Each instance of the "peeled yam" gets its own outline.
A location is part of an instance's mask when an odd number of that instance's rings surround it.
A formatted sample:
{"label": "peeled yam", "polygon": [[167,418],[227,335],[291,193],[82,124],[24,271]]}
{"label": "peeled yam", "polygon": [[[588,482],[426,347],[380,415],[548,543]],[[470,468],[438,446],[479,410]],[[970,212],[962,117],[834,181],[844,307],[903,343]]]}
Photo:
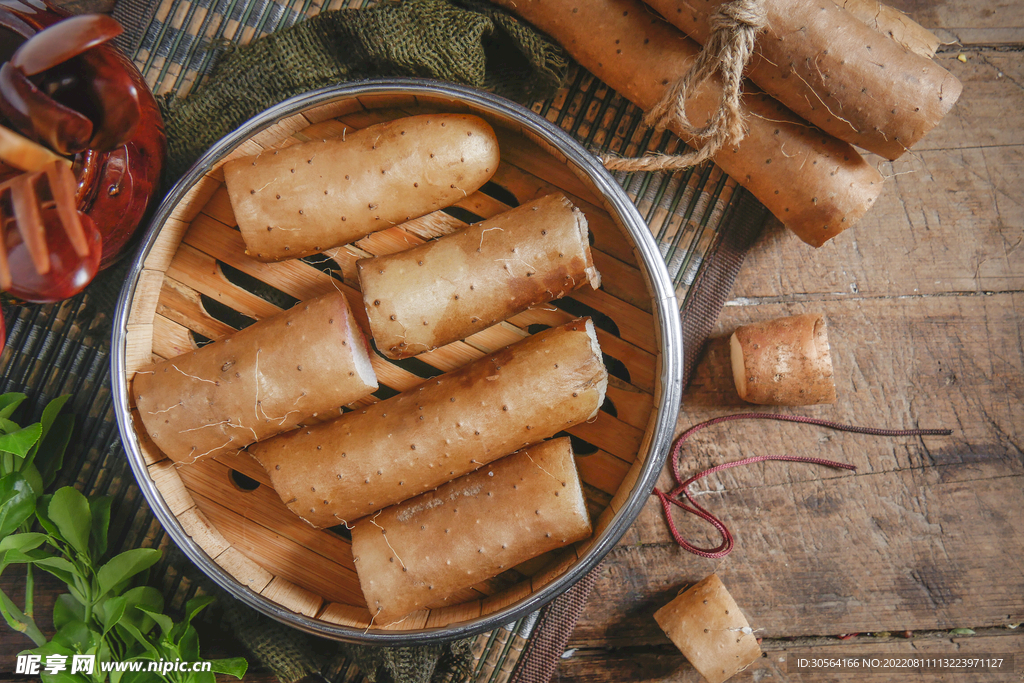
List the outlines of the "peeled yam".
{"label": "peeled yam", "polygon": [[[910,53],[895,42],[885,38],[831,0],[768,0],[764,4],[768,19],[745,73],[756,85],[801,117],[835,137],[892,160],[902,155],[942,119],[959,97],[961,85],[955,77],[929,59]],[[670,22],[699,43],[705,43],[711,34],[710,18],[726,0],[644,0]]]}
{"label": "peeled yam", "polygon": [[592,320],[585,318],[540,333],[377,404],[344,415],[332,421],[295,430],[253,446],[249,451],[268,472],[275,489],[289,508],[314,527],[328,527],[351,522],[367,514],[427,491],[510,453],[595,416],[604,398],[607,376]]}
{"label": "peeled yam", "polygon": [[[749,111],[747,136],[737,148],[722,149],[713,159],[723,170],[752,192],[768,209],[805,242],[818,247],[854,223],[869,209],[882,189],[883,177],[850,146],[809,125],[767,96],[745,95],[743,101]],[[578,62],[642,109],[651,109],[670,85],[685,75],[701,50],[699,45],[656,16],[639,0],[493,0],[552,36],[569,51]],[[693,125],[704,125],[717,101],[710,85],[688,103],[687,113]]]}
{"label": "peeled yam", "polygon": [[927,59],[932,59],[941,43],[938,37],[899,10],[875,0],[832,0],[839,6],[874,30],[889,37],[906,49]]}
{"label": "peeled yam", "polygon": [[308,142],[228,162],[224,169],[229,198],[249,256],[265,262],[301,257],[354,241],[370,233],[454,204],[477,190],[495,174],[499,161],[497,140],[491,127],[482,119],[473,115],[435,114],[404,118],[372,126],[337,138]]}
{"label": "peeled yam", "polygon": [[306,418],[326,414],[369,394],[379,387],[369,359],[368,345],[342,294],[332,292],[294,307],[190,353],[152,365],[137,372],[132,383],[138,412],[151,438],[166,455],[179,463],[188,464],[207,456],[232,451],[292,428]]}
{"label": "peeled yam", "polygon": [[388,624],[541,554],[591,536],[592,528],[568,437],[546,441],[509,456],[479,470],[358,522],[352,530],[352,551],[362,590],[376,625]]}
{"label": "peeled yam", "polygon": [[738,327],[730,339],[733,375],[738,394],[744,401],[766,405],[808,405],[836,402],[836,392],[832,362],[824,317],[819,314],[806,314]]}
{"label": "peeled yam", "polygon": [[561,194],[544,197],[444,237],[402,252],[357,262],[360,284],[376,347],[389,358],[406,358],[463,338],[525,310],[532,305],[556,299],[587,283],[596,290],[601,280],[591,258],[586,218]]}
{"label": "peeled yam", "polygon": [[657,623],[699,673],[709,683],[721,683],[748,666],[761,656],[761,650],[747,620],[717,575],[711,574],[653,614]]}

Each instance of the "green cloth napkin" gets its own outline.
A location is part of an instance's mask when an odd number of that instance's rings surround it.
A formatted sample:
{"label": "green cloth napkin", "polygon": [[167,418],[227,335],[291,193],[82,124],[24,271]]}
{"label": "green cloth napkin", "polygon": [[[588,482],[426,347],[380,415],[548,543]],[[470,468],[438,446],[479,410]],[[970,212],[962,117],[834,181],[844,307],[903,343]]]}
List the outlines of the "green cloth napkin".
{"label": "green cloth napkin", "polygon": [[384,77],[424,77],[479,87],[523,103],[551,97],[560,85],[568,63],[559,46],[498,8],[479,0],[409,0],[400,4],[389,3],[363,10],[348,9],[323,13],[245,46],[227,48],[211,74],[197,90],[185,98],[167,97],[160,102],[168,136],[168,180],[177,180],[208,147],[258,113],[290,97],[325,86],[361,79]]}
{"label": "green cloth napkin", "polygon": [[[244,46],[227,48],[209,77],[188,97],[166,97],[160,101],[168,138],[168,181],[176,180],[211,145],[260,112],[288,98],[318,88],[347,81],[377,77],[424,77],[479,87],[526,104],[551,97],[562,83],[568,63],[559,46],[503,11],[479,0],[408,0],[402,4],[386,3],[369,9],[326,12]],[[262,665],[272,670],[283,683],[294,683],[314,673],[329,680],[344,677],[348,662],[354,662],[371,682],[430,683],[464,679],[472,665],[471,639],[420,647],[389,648],[327,643],[291,629],[259,615],[211,586],[221,598],[226,626]]]}

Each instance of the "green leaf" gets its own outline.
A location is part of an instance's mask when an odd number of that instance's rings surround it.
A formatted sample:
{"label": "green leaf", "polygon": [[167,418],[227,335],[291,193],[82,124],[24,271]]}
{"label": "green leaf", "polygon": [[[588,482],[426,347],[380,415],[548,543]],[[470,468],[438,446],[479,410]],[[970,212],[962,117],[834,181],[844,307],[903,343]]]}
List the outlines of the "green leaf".
{"label": "green leaf", "polygon": [[163,596],[159,590],[150,586],[140,586],[124,592],[127,607],[145,607],[150,610],[162,613],[164,605]]}
{"label": "green leaf", "polygon": [[160,559],[161,551],[157,549],[145,548],[138,548],[123,552],[111,559],[98,570],[97,575],[101,595],[106,593],[118,584],[150,567]]}
{"label": "green leaf", "polygon": [[112,496],[102,496],[90,499],[90,506],[92,521],[90,535],[90,541],[93,552],[92,557],[98,561],[106,552],[107,546],[107,534],[110,520]]}
{"label": "green leaf", "polygon": [[143,650],[150,659],[160,659],[160,654],[149,640],[132,624],[123,620],[115,626],[115,629],[126,643],[130,642],[129,637],[134,640],[137,644],[142,646]]}
{"label": "green leaf", "polygon": [[248,665],[246,659],[239,657],[234,658],[210,660],[211,666],[211,672],[216,673],[230,675],[240,679],[245,675]]}
{"label": "green leaf", "polygon": [[164,604],[163,597],[159,590],[149,586],[139,586],[125,592],[126,608],[122,620],[132,624],[142,633],[148,633],[156,623],[146,613],[136,608],[141,606],[157,612],[162,612]]}
{"label": "green leaf", "polygon": [[60,628],[53,638],[53,641],[77,653],[83,653],[95,646],[99,636],[93,632],[83,621],[73,620]]}
{"label": "green leaf", "polygon": [[65,394],[51,400],[44,409],[40,422],[42,429],[42,438],[45,439],[63,407],[70,398],[72,394]]}
{"label": "green leaf", "polygon": [[45,660],[48,655],[61,655],[68,658],[68,669],[56,674],[48,674],[43,671],[42,665],[40,677],[44,683],[87,683],[88,679],[78,674],[72,675],[69,673],[70,669],[70,658],[76,653],[55,641],[51,641],[43,645],[34,649],[20,654],[35,654],[40,655],[43,659],[42,664],[45,664]]}
{"label": "green leaf", "polygon": [[7,434],[0,435],[0,451],[11,453],[23,459],[39,440],[42,432],[42,428],[41,424],[37,423],[21,429]]}
{"label": "green leaf", "polygon": [[197,614],[210,605],[215,601],[215,597],[208,595],[199,595],[191,599],[186,603],[185,610],[185,614],[184,623],[191,623]]}
{"label": "green leaf", "polygon": [[23,475],[37,496],[42,494],[45,488],[42,479],[42,477],[35,465],[29,462],[25,462],[20,469],[21,474]]}
{"label": "green leaf", "polygon": [[32,454],[43,478],[44,484],[47,488],[53,483],[62,466],[65,452],[72,435],[75,421],[73,415],[61,415],[56,418],[48,431],[44,423],[44,435],[40,440],[35,453]]}
{"label": "green leaf", "polygon": [[216,683],[216,678],[214,673],[211,671],[209,672],[191,672],[185,675],[187,676],[186,680],[190,683]]}
{"label": "green leaf", "polygon": [[60,489],[54,493],[48,508],[48,516],[59,530],[63,537],[75,550],[84,555],[89,556],[89,539],[91,527],[91,513],[89,503],[84,495],[72,487],[68,486]]}
{"label": "green leaf", "polygon": [[17,408],[27,397],[24,393],[11,392],[0,395],[0,418],[8,419]]}
{"label": "green leaf", "polygon": [[950,630],[950,635],[975,635],[976,632],[972,629],[968,628],[955,628]]}
{"label": "green leaf", "polygon": [[9,550],[17,550],[24,552],[35,549],[47,541],[47,534],[32,532],[25,532],[12,534],[4,538],[0,539],[0,551]]}
{"label": "green leaf", "polygon": [[166,637],[168,636],[173,628],[174,624],[172,619],[161,612],[152,610],[144,606],[139,606],[136,608],[148,615],[160,626],[162,634]]}
{"label": "green leaf", "polygon": [[78,572],[76,568],[68,561],[62,558],[50,556],[34,560],[34,565],[49,573],[64,582],[74,594],[75,578]]}
{"label": "green leaf", "polygon": [[53,621],[55,628],[59,629],[66,624],[73,621],[85,621],[85,616],[84,605],[69,594],[60,594],[55,602],[53,612]]}
{"label": "green leaf", "polygon": [[0,478],[0,537],[6,537],[18,529],[31,515],[34,510],[37,495],[27,480],[17,471]]}
{"label": "green leaf", "polygon": [[29,564],[33,563],[38,559],[32,551],[25,552],[15,549],[11,549],[0,552],[0,573],[12,564]]}
{"label": "green leaf", "polygon": [[0,590],[0,612],[11,629],[28,637],[38,646],[46,645],[46,638],[40,631],[31,617],[27,615],[8,597],[6,593]]}
{"label": "green leaf", "polygon": [[162,683],[167,680],[153,672],[141,671],[143,672],[127,672],[123,674],[123,683]]}
{"label": "green leaf", "polygon": [[102,622],[103,624],[103,635],[105,636],[123,617],[127,604],[127,600],[125,596],[118,596],[105,600],[102,606],[103,616]]}
{"label": "green leaf", "polygon": [[194,627],[187,626],[177,644],[182,659],[188,661],[198,661],[200,657],[199,638],[198,633]]}
{"label": "green leaf", "polygon": [[37,498],[35,511],[37,520],[47,533],[56,540],[63,542],[65,541],[56,526],[47,514],[49,504],[52,498],[52,494],[45,494]]}
{"label": "green leaf", "polygon": [[41,673],[41,679],[43,683],[91,683],[89,678],[80,673],[74,674],[70,674],[70,658],[68,662],[69,669],[55,674]]}

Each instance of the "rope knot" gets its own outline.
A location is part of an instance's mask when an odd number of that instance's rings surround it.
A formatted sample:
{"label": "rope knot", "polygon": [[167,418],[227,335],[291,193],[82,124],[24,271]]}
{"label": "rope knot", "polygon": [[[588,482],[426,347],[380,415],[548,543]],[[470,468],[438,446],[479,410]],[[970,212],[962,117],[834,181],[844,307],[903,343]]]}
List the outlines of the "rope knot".
{"label": "rope knot", "polygon": [[[756,36],[768,22],[763,0],[729,0],[722,3],[709,20],[711,33],[703,48],[685,75],[667,89],[659,102],[646,113],[643,120],[644,124],[659,130],[671,127],[677,132],[700,141],[697,149],[678,156],[646,156],[638,159],[604,158],[603,163],[609,170],[642,171],[682,170],[697,165],[714,156],[726,145],[738,145],[745,135],[744,111],[741,103],[743,72],[753,52]],[[696,126],[689,121],[685,106],[704,84],[716,76],[722,81],[717,106],[703,126]]]}

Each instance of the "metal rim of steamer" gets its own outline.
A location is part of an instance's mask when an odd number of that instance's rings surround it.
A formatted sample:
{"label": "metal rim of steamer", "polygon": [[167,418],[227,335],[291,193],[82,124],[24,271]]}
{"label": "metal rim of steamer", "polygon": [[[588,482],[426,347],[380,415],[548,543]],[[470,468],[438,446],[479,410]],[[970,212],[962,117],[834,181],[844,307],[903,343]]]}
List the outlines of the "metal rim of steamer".
{"label": "metal rim of steamer", "polygon": [[[322,88],[289,99],[257,115],[211,147],[169,191],[149,224],[121,292],[115,313],[111,365],[113,393],[117,422],[133,473],[150,507],[166,531],[195,565],[235,598],[266,615],[308,633],[347,642],[384,645],[403,645],[433,643],[471,636],[506,625],[534,612],[571,587],[605,557],[639,514],[665,462],[672,439],[682,395],[683,339],[677,299],[663,260],[651,233],[632,202],[599,161],[562,129],[518,104],[476,89],[424,79],[378,79]],[[658,381],[655,390],[657,409],[650,438],[645,440],[644,466],[626,502],[603,532],[566,572],[529,596],[490,614],[441,627],[402,631],[367,630],[335,624],[298,614],[240,584],[205,552],[184,530],[150,477],[131,421],[126,375],[126,339],[129,310],[142,269],[163,224],[187,192],[218,160],[255,135],[286,118],[307,109],[339,100],[370,96],[411,96],[453,100],[490,116],[522,126],[561,152],[571,164],[588,176],[620,221],[640,256],[640,268],[653,298],[656,336],[659,342]]]}

